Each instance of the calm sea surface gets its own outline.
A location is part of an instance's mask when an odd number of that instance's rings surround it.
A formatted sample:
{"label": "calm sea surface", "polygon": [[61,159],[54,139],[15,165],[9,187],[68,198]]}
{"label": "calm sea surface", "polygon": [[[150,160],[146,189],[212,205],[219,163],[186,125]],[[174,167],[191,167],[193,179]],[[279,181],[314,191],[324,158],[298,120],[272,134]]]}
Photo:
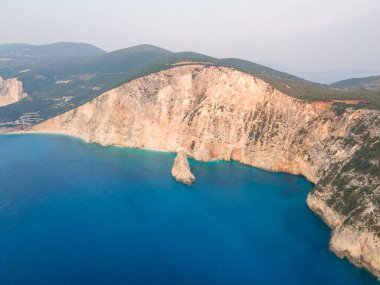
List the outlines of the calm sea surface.
{"label": "calm sea surface", "polygon": [[0,284],[230,284],[379,284],[371,275],[338,258],[328,250],[329,228],[306,207],[306,196],[313,186],[305,179],[298,176],[271,173],[235,163],[220,162],[204,163],[189,161],[198,182],[191,188],[174,181],[170,175],[174,154],[99,146],[68,137],[48,135],[13,135],[0,137]]}

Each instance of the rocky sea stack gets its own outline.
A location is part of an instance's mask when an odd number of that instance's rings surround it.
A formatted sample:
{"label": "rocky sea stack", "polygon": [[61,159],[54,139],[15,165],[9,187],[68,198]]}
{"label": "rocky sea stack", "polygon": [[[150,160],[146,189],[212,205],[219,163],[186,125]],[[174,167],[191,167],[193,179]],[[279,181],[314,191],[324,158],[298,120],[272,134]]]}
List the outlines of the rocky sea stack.
{"label": "rocky sea stack", "polygon": [[178,181],[183,183],[187,185],[191,185],[195,182],[195,178],[194,176],[191,172],[189,163],[187,159],[187,155],[184,149],[179,149],[172,168],[171,173],[173,177],[174,178]]}

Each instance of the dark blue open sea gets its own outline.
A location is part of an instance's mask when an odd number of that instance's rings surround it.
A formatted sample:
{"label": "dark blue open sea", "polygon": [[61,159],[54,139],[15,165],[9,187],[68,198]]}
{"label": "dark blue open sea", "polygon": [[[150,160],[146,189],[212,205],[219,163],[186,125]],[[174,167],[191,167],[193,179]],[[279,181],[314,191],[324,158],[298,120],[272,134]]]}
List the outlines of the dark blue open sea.
{"label": "dark blue open sea", "polygon": [[232,162],[190,163],[197,180],[193,187],[187,187],[174,181],[170,175],[174,154],[99,146],[68,137],[48,135],[14,135],[0,137],[0,285],[26,284],[185,284],[378,284],[375,278],[328,251],[329,230],[320,219],[306,207],[306,196],[313,186],[303,177],[267,172]]}

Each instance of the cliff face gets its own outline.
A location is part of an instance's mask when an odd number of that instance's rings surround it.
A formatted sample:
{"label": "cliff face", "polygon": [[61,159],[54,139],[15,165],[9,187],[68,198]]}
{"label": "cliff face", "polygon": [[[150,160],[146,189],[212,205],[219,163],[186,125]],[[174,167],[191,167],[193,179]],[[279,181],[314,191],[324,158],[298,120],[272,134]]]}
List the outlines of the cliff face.
{"label": "cliff face", "polygon": [[8,105],[19,101],[27,96],[27,95],[23,90],[22,83],[15,78],[10,79],[6,80],[0,77],[0,107]]}
{"label": "cliff face", "polygon": [[[349,110],[338,116],[334,113],[330,103],[320,102],[308,103],[285,95],[261,80],[244,73],[229,68],[190,65],[177,67],[146,76],[114,89],[73,110],[51,119],[35,127],[35,131],[62,133],[75,136],[104,145],[115,145],[127,147],[162,149],[173,152],[183,147],[191,157],[201,161],[209,161],[215,159],[233,160],[264,169],[304,175],[317,185],[308,198],[308,205],[333,228],[331,247],[338,255],[347,257],[355,263],[366,267],[380,277],[380,202],[379,198],[380,148],[380,112],[364,110]],[[366,156],[365,164],[355,167]]]}

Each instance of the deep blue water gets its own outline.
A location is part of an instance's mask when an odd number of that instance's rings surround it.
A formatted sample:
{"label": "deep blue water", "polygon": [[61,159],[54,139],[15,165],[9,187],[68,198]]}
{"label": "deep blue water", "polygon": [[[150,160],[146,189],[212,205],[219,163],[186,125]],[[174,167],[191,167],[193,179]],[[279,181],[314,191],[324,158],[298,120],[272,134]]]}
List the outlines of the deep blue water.
{"label": "deep blue water", "polygon": [[233,284],[378,284],[374,277],[328,252],[329,229],[307,207],[305,201],[312,184],[302,177],[263,171],[235,163],[220,162],[206,163],[189,162],[198,182],[191,188],[174,181],[170,175],[174,154],[99,146],[64,136],[31,135],[0,136],[0,284]]}

